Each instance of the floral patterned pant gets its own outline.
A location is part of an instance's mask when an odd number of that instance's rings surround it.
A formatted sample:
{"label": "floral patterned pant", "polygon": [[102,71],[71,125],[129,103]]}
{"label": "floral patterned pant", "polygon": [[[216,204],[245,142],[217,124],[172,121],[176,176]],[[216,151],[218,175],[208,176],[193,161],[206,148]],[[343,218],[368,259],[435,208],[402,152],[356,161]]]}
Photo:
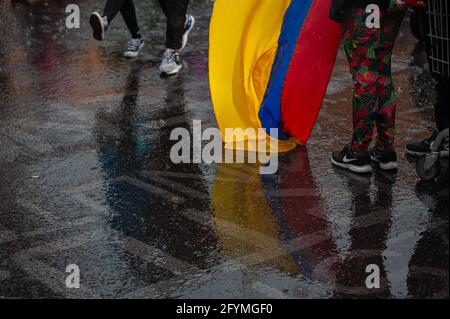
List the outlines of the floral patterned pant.
{"label": "floral patterned pant", "polygon": [[396,94],[393,83],[391,68],[391,59],[395,43],[405,14],[403,10],[383,12],[380,19],[380,28],[368,28],[366,24],[367,14],[364,9],[354,8],[353,17],[344,24],[344,46],[352,75],[354,84],[353,93],[353,135],[352,146],[355,153],[367,151],[373,139],[373,134],[375,123],[377,128],[377,147],[382,150],[394,149],[395,128]]}

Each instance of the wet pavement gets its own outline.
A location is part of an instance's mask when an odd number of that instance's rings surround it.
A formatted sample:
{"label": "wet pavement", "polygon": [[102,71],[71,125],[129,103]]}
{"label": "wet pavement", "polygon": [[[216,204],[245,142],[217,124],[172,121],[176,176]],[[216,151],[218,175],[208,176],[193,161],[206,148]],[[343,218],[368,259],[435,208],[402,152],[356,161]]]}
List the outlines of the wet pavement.
{"label": "wet pavement", "polygon": [[[419,182],[413,164],[402,151],[406,141],[427,136],[426,126],[432,125],[433,80],[426,70],[423,49],[410,34],[406,20],[394,58],[395,79],[399,91],[398,138],[400,169],[396,175],[377,172],[370,176],[358,176],[335,169],[329,163],[329,153],[347,142],[351,132],[350,80],[341,50],[327,97],[309,145],[280,157],[280,169],[275,175],[261,176],[257,164],[173,164],[170,159],[170,132],[177,127],[191,128],[193,120],[202,120],[203,127],[216,127],[209,95],[207,57],[209,20],[211,5],[210,0],[194,0],[191,8],[198,21],[185,54],[185,69],[176,77],[160,78],[157,65],[164,48],[164,20],[155,1],[139,2],[139,15],[146,46],[139,60],[127,60],[120,56],[128,35],[120,16],[115,21],[102,44],[91,39],[87,19],[91,11],[101,9],[99,1],[79,1],[83,17],[80,31],[65,29],[65,6],[71,1],[0,1],[0,297],[13,298],[79,297],[140,298],[448,298],[448,210],[449,206],[448,171],[434,183]],[[69,263],[78,265],[81,272],[81,289],[67,289],[65,283]],[[381,288],[370,290],[365,286],[368,264],[380,266]]]}

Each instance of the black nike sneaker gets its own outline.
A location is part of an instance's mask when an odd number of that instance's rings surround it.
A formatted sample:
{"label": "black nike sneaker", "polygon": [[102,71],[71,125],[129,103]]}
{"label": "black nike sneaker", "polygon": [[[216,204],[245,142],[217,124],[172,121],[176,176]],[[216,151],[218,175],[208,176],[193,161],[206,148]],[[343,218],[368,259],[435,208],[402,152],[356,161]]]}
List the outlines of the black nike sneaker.
{"label": "black nike sneaker", "polygon": [[397,158],[397,154],[395,151],[389,150],[385,151],[381,151],[377,148],[376,147],[370,150],[370,154],[372,162],[376,163],[380,168],[381,169],[387,171],[395,171],[398,169]]}
{"label": "black nike sneaker", "polygon": [[432,132],[431,136],[421,141],[408,143],[406,146],[406,151],[408,155],[415,157],[421,157],[425,155],[431,151],[431,146],[438,134],[439,133],[435,130],[430,128],[431,133]]}
{"label": "black nike sneaker", "polygon": [[359,154],[354,153],[350,144],[347,144],[343,150],[334,152],[332,155],[331,160],[334,165],[341,168],[347,169],[355,173],[364,174],[372,172],[372,168],[371,161],[370,152],[366,152]]}

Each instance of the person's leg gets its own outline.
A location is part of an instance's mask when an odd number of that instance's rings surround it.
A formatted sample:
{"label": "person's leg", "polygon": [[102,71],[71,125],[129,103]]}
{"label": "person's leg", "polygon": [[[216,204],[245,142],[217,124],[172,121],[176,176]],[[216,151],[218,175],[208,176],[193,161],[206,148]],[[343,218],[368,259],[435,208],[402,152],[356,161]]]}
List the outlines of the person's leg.
{"label": "person's leg", "polygon": [[[436,86],[437,99],[435,103],[435,118],[436,128],[428,128],[432,132],[430,136],[420,141],[411,141],[405,147],[408,154],[414,157],[420,157],[430,152],[433,143],[441,131],[449,127],[449,110],[450,100],[449,96],[450,92],[450,88],[449,79],[436,74],[433,74],[437,83]],[[431,37],[425,37],[425,44],[428,57],[428,63],[431,70],[432,66],[431,55],[433,45]],[[428,28],[428,27],[433,25],[430,21],[430,15],[424,14],[420,16],[422,19],[421,23]],[[441,44],[445,47],[444,42],[438,43],[437,44]],[[427,30],[428,34],[431,30]],[[438,53],[439,49],[437,49]]]}
{"label": "person's leg", "polygon": [[450,97],[450,82],[448,78],[441,76],[435,76],[437,83],[436,85],[437,99],[435,106],[435,119],[438,131],[440,132],[444,130],[449,128],[449,119]]}
{"label": "person's leg", "polygon": [[[137,21],[135,6],[133,0],[107,0],[103,13],[103,14],[96,12],[92,13],[90,20],[90,23],[93,30],[93,34],[94,38],[100,41],[104,39],[104,35],[106,30],[108,26],[113,20],[116,16],[119,11],[121,12],[125,22],[131,34],[133,39],[141,39],[139,32],[139,27]],[[142,46],[136,42],[133,46],[134,49],[142,47]]]}
{"label": "person's leg", "polygon": [[137,21],[136,8],[134,4],[133,0],[126,0],[122,7],[120,11],[127,26],[130,31],[131,35],[134,39],[140,38],[141,37],[139,33],[139,26]]}
{"label": "person's leg", "polygon": [[185,32],[185,27],[189,0],[159,0],[164,13],[167,18],[166,47],[166,48],[174,50],[180,50],[182,47],[182,39]]}
{"label": "person's leg", "polygon": [[182,60],[179,53],[183,50],[187,43],[189,34],[195,23],[194,17],[186,15],[189,3],[189,0],[159,0],[162,9],[167,18],[166,46],[166,50],[164,54],[160,68],[161,73],[167,75],[177,74],[182,67]]}
{"label": "person's leg", "polygon": [[106,4],[104,9],[103,14],[107,19],[109,24],[115,17],[119,11],[120,11],[129,30],[133,38],[137,38],[139,34],[139,29],[136,12],[135,6],[133,0],[108,0]]}
{"label": "person's leg", "polygon": [[169,12],[169,5],[171,1],[172,0],[159,0],[160,5],[163,12],[166,17],[168,16]]}
{"label": "person's leg", "polygon": [[140,38],[139,29],[137,18],[136,9],[133,0],[126,0],[120,10],[126,24],[132,36],[132,38]]}
{"label": "person's leg", "polygon": [[352,17],[344,24],[344,38],[343,42],[350,69],[353,79],[353,135],[351,144],[347,145],[343,150],[334,152],[331,158],[332,163],[339,167],[344,168],[356,173],[368,173],[372,171],[371,158],[368,151],[373,135],[373,115],[377,101],[377,95],[376,84],[378,76],[378,69],[376,55],[374,54],[378,43],[379,35],[379,29],[368,29],[365,22],[367,15],[364,9],[360,8],[353,8]]}
{"label": "person's leg", "polygon": [[375,54],[378,45],[379,35],[379,29],[368,29],[365,23],[367,14],[364,9],[355,9],[352,21],[348,23],[344,36],[344,46],[353,79],[353,129],[352,148],[355,153],[367,152],[371,143],[373,138],[373,117],[377,100],[378,61]]}
{"label": "person's leg", "polygon": [[377,150],[382,152],[395,150],[395,144],[394,146],[395,136],[396,102],[396,93],[393,82],[391,63],[393,50],[405,13],[401,11],[390,13],[384,13],[381,18],[381,24],[379,44],[376,53],[378,64],[377,94],[378,96],[378,109],[376,115],[376,122],[378,135],[376,144]]}
{"label": "person's leg", "polygon": [[139,26],[138,26],[136,10],[133,0],[126,0],[123,5],[120,11],[129,30],[131,34],[132,38],[129,40],[127,49],[124,53],[124,56],[130,58],[134,58],[138,56],[140,51],[144,45],[144,40],[139,31]]}
{"label": "person's leg", "polygon": [[93,37],[99,41],[103,41],[108,26],[115,17],[120,10],[126,0],[107,0],[102,15],[98,12],[93,12],[90,17],[90,24],[92,28],[93,32]]}
{"label": "person's leg", "polygon": [[435,140],[439,133],[445,129],[449,128],[450,89],[449,79],[438,75],[434,75],[436,82],[437,80],[436,87],[437,99],[435,105],[435,116],[436,128],[430,127],[431,135],[423,140],[417,141],[412,141],[406,144],[406,152],[410,155],[414,157],[420,157],[430,152],[432,144]]}
{"label": "person's leg", "polygon": [[122,8],[125,3],[125,2],[129,2],[131,0],[107,0],[103,13],[103,16],[107,18],[108,23],[112,23],[111,22]]}

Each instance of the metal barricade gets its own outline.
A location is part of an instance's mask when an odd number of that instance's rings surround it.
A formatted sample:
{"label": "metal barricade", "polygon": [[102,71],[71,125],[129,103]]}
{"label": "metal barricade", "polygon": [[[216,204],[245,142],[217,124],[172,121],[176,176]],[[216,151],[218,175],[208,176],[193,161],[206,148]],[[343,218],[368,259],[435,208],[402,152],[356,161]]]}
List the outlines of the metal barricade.
{"label": "metal barricade", "polygon": [[429,18],[428,39],[431,45],[429,54],[430,64],[430,68],[433,73],[446,77],[450,77],[450,65],[449,58],[450,54],[449,17],[449,13],[450,0],[428,0],[428,8],[427,13]]}

